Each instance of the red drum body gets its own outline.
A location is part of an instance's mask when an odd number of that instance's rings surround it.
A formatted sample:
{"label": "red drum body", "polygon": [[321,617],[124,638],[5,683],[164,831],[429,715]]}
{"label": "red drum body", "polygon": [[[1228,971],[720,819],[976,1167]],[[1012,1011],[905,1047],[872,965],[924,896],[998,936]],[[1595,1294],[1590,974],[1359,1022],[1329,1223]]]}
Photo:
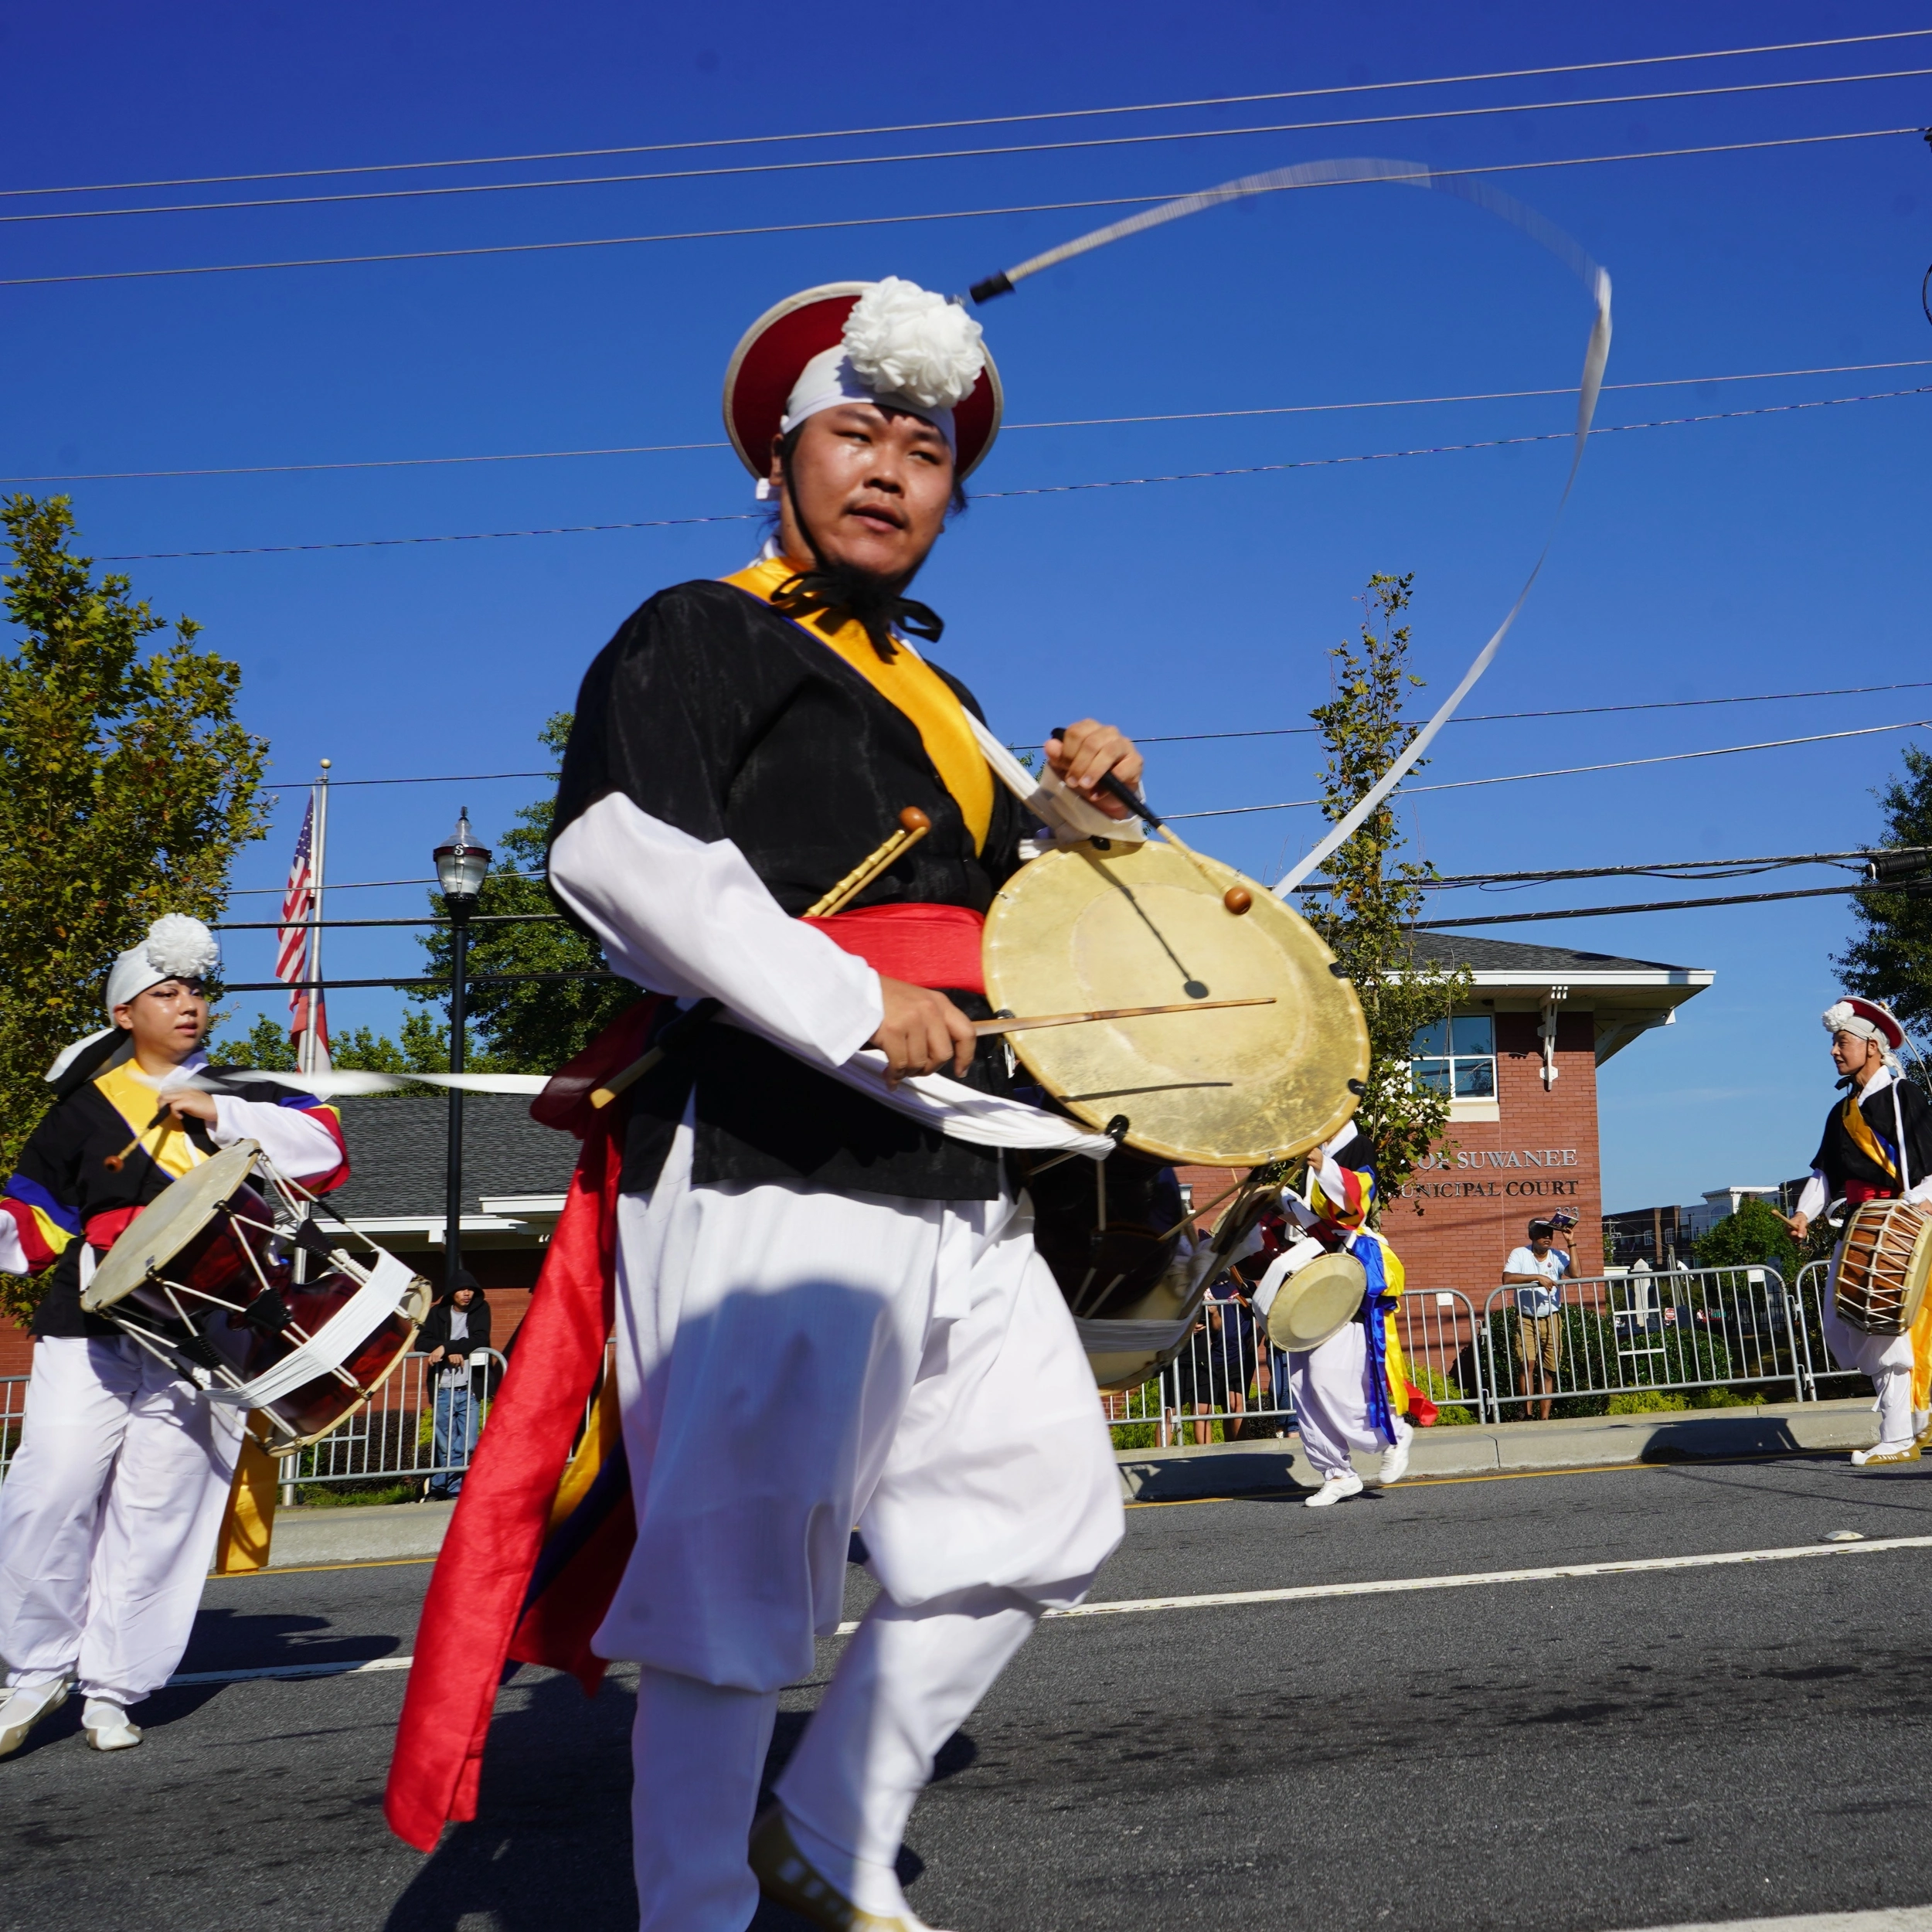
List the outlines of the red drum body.
{"label": "red drum body", "polygon": [[1835,1308],[1840,1318],[1852,1328],[1875,1335],[1897,1335],[1910,1329],[1923,1308],[1932,1270],[1932,1215],[1925,1208],[1898,1200],[1871,1200],[1857,1208],[1847,1227],[1836,1273]]}
{"label": "red drum body", "polygon": [[[206,1386],[211,1402],[250,1412],[267,1447],[277,1452],[303,1446],[342,1425],[364,1406],[406,1354],[430,1301],[430,1287],[398,1260],[343,1224],[334,1247],[306,1217],[311,1197],[276,1172],[253,1141],[240,1141],[176,1181],[124,1230],[82,1292],[83,1306]],[[301,1251],[314,1278],[297,1281],[294,1257]]]}

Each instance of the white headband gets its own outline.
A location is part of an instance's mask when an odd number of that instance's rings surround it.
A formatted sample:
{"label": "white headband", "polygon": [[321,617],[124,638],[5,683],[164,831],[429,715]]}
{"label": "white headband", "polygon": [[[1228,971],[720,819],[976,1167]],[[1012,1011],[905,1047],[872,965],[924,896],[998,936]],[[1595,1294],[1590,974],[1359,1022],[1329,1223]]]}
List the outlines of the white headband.
{"label": "white headband", "polygon": [[1825,1010],[1821,1019],[1826,1030],[1832,1034],[1845,1033],[1879,1044],[1886,1065],[1896,1068],[1900,1065],[1892,1044],[1878,1023],[1858,1013],[1849,1002],[1840,1001]]}
{"label": "white headband", "polygon": [[[841,343],[820,352],[806,364],[793,386],[779,429],[784,435],[824,410],[852,402],[903,410],[929,421],[940,431],[956,461],[958,454],[953,408],[971,393],[985,366],[981,327],[959,305],[901,278],[889,277],[866,289],[847,318]],[[769,481],[760,478],[756,492],[760,501],[770,495]]]}
{"label": "white headband", "polygon": [[[128,1004],[143,992],[172,979],[199,980],[209,977],[219,967],[219,944],[206,923],[190,916],[170,913],[153,921],[144,940],[116,956],[107,978],[103,1005],[111,1023],[116,1008]],[[83,1051],[117,1031],[113,1024],[72,1043],[60,1053],[44,1077],[56,1083]]]}

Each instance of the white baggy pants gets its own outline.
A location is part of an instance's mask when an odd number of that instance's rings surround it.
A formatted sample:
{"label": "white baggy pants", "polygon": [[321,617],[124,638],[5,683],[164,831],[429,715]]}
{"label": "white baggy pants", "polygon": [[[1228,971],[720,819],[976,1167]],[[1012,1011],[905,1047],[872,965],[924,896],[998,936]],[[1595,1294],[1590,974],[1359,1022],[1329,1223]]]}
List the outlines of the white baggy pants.
{"label": "white baggy pants", "polygon": [[1093,1379],[1062,1297],[1032,1244],[1029,1213],[1012,1201],[940,1202],[844,1195],[777,1184],[692,1188],[690,1128],[681,1128],[655,1190],[619,1203],[618,1368],[638,1529],[637,1546],[594,1648],[644,1665],[634,1744],[634,1845],[645,1932],[741,1932],[757,1904],[745,1849],[778,1689],[810,1675],[815,1634],[829,1634],[842,1618],[849,1529],[860,1526],[883,1596],[845,1653],[781,1787],[795,1835],[843,1889],[883,1910],[905,1819],[940,1748],[1048,1607],[1077,1602],[1124,1529],[1118,1480]]}
{"label": "white baggy pants", "polygon": [[1842,1242],[1832,1253],[1820,1308],[1821,1331],[1833,1358],[1840,1365],[1866,1375],[1873,1383],[1880,1422],[1879,1447],[1889,1450],[1906,1447],[1914,1439],[1912,1395],[1914,1359],[1910,1332],[1890,1336],[1866,1333],[1846,1324],[1836,1312],[1836,1284],[1843,1248]]}
{"label": "white baggy pants", "polygon": [[[1291,1397],[1304,1447],[1311,1468],[1322,1478],[1351,1470],[1350,1449],[1379,1454],[1395,1446],[1369,1422],[1372,1367],[1363,1323],[1352,1321],[1312,1351],[1291,1352],[1288,1356]],[[1397,1418],[1398,1431],[1406,1427]]]}
{"label": "white baggy pants", "polygon": [[186,1647],[216,1544],[241,1438],[242,1417],[206,1403],[199,1391],[128,1339],[43,1336],[35,1343],[21,1446],[0,1488],[0,1650],[11,1685],[32,1685],[75,1675],[83,1695],[126,1706],[145,1697],[172,1676]]}

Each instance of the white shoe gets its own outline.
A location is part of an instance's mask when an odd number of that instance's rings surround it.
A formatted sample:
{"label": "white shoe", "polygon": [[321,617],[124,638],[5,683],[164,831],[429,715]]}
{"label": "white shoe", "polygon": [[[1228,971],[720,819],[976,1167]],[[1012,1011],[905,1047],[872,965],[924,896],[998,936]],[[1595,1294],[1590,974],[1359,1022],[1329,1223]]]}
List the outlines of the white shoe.
{"label": "white shoe", "polygon": [[1312,1508],[1328,1507],[1361,1493],[1365,1487],[1363,1479],[1350,1470],[1326,1476],[1320,1489],[1304,1498],[1304,1506]]}
{"label": "white shoe", "polygon": [[1397,1418],[1396,1440],[1392,1447],[1383,1453],[1377,1474],[1364,1479],[1369,1486],[1379,1487],[1399,1481],[1406,1472],[1414,1432],[1412,1427]]}
{"label": "white shoe", "polygon": [[12,1753],[22,1745],[33,1726],[63,1703],[69,1691],[64,1679],[48,1683],[9,1690],[0,1702],[0,1758]]}
{"label": "white shoe", "polygon": [[83,1725],[87,1743],[97,1751],[108,1752],[134,1747],[142,1743],[142,1730],[131,1723],[124,1708],[105,1699],[89,1699],[83,1707]]}
{"label": "white shoe", "polygon": [[1852,1464],[1859,1466],[1875,1466],[1902,1464],[1920,1460],[1920,1450],[1917,1440],[1908,1440],[1903,1443],[1881,1443],[1871,1449],[1852,1451],[1850,1459]]}

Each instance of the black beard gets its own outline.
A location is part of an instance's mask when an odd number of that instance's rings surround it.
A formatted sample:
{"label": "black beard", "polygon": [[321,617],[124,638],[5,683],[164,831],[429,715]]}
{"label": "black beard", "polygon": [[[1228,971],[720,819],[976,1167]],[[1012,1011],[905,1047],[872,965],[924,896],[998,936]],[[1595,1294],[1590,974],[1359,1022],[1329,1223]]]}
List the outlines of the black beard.
{"label": "black beard", "polygon": [[904,579],[883,577],[852,566],[821,563],[817,567],[794,574],[777,587],[770,598],[773,607],[786,614],[801,618],[822,611],[861,625],[882,662],[891,662],[898,648],[892,633],[896,628],[935,643],[943,634],[943,621],[927,605],[901,594]]}

